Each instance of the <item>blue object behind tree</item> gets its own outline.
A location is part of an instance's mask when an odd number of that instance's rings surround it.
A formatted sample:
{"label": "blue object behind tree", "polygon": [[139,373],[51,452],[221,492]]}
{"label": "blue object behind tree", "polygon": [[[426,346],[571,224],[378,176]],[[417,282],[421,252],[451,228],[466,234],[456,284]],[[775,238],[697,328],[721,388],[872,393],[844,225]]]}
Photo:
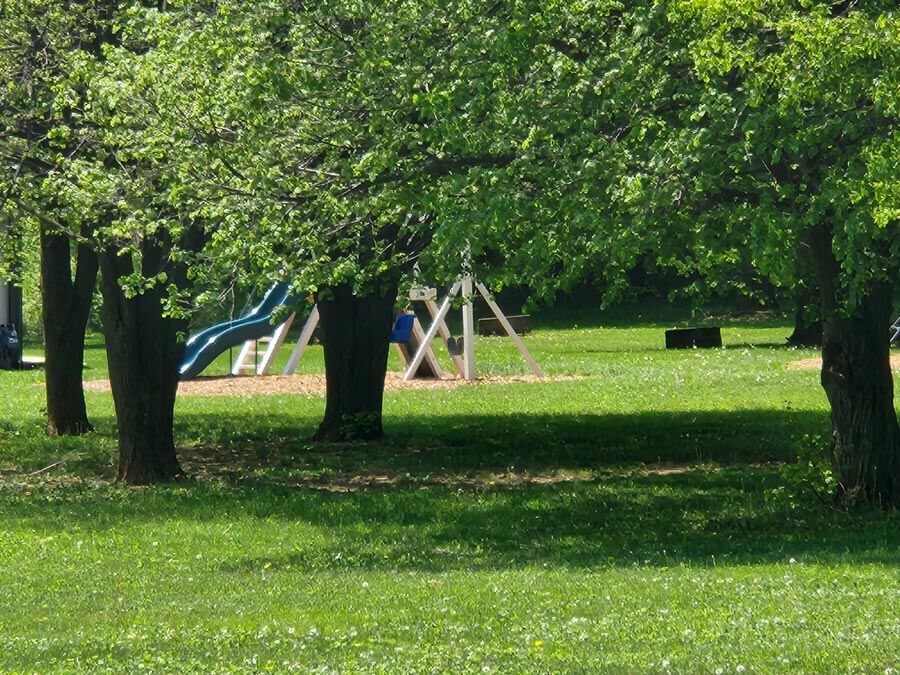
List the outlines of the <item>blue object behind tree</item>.
{"label": "blue object behind tree", "polygon": [[409,343],[411,338],[415,318],[415,314],[409,313],[397,315],[394,323],[390,339],[391,343],[405,344]]}

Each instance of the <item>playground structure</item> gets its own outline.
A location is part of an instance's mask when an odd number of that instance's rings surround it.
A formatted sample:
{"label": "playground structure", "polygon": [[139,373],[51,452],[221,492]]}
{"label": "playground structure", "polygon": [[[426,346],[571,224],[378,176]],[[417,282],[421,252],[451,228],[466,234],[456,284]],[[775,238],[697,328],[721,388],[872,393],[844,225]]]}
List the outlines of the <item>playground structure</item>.
{"label": "playground structure", "polygon": [[[468,274],[455,283],[438,307],[435,288],[415,287],[409,293],[409,303],[423,303],[431,321],[426,331],[413,311],[396,315],[390,340],[397,350],[404,364],[404,381],[419,377],[442,378],[445,374],[432,346],[438,334],[448,347],[453,367],[459,376],[467,380],[476,380],[474,304],[475,292],[481,295],[507,335],[513,342],[536,377],[543,378],[544,374],[485,286]],[[242,317],[208,327],[188,340],[179,373],[182,381],[196,377],[219,355],[229,348],[241,345],[239,353],[231,368],[231,375],[239,375],[249,370],[258,375],[270,374],[277,353],[284,344],[297,313],[292,313],[283,321],[273,328],[272,318],[282,306],[294,304],[287,284],[279,283],[269,289],[262,301]],[[281,374],[293,374],[312,338],[319,321],[318,307],[313,306]],[[446,321],[453,299],[461,295],[463,335],[457,339],[452,336]],[[259,346],[266,345],[260,357]]]}
{"label": "playground structure", "polygon": [[[424,364],[420,360],[415,372],[419,377],[431,377],[439,379],[443,376],[443,370],[431,345],[423,345],[424,332],[416,315],[411,312],[402,312],[395,317],[390,339],[405,365],[409,363],[411,354],[421,347],[424,351]],[[259,375],[269,374],[275,357],[284,342],[291,324],[295,317],[293,314],[289,319],[277,327],[272,335],[259,341],[269,344],[261,359],[258,358],[258,345],[251,341],[246,342],[232,368],[232,374],[237,375],[246,370],[253,370]],[[309,344],[319,323],[319,311],[314,305],[284,368],[282,374],[287,375],[294,374],[306,348]]]}
{"label": "playground structure", "polygon": [[[433,289],[414,288],[410,294],[410,300],[424,300],[433,321],[425,334],[420,347],[407,365],[403,378],[408,381],[413,378],[428,349],[438,334],[446,341],[455,366],[462,377],[469,381],[477,379],[475,352],[474,292],[479,293],[501,325],[507,336],[514,344],[536,377],[544,378],[543,371],[531,355],[520,336],[516,332],[486,287],[470,274],[466,274],[462,279],[456,281],[438,308],[434,303]],[[446,317],[450,309],[453,298],[460,295],[463,301],[462,314],[463,336],[454,341],[446,324]]]}
{"label": "playground structure", "polygon": [[[268,290],[262,300],[247,313],[241,317],[211,326],[192,336],[187,342],[183,359],[179,368],[179,379],[188,380],[197,376],[224,351],[233,347],[241,346],[238,356],[231,368],[232,375],[238,375],[250,370],[259,375],[269,374],[276,354],[283,344],[297,313],[292,313],[273,330],[273,317],[282,308],[296,304],[296,300],[290,296],[288,283],[278,283]],[[411,346],[419,346],[417,340],[423,333],[414,314],[403,313],[396,317],[390,340],[397,346],[405,362]],[[309,343],[318,322],[318,310],[314,305],[283,374],[293,374],[305,348]],[[423,376],[441,377],[442,373],[439,362],[432,352],[426,366],[419,370]],[[267,348],[260,359],[259,348],[264,343]]]}
{"label": "playground structure", "polygon": [[22,345],[20,337],[23,333],[23,313],[21,289],[4,283],[0,280],[0,369],[17,370],[23,367]]}
{"label": "playground structure", "polygon": [[898,317],[890,327],[890,336],[889,340],[891,345],[900,344],[900,317]]}
{"label": "playground structure", "polygon": [[179,379],[184,380],[196,377],[221,353],[230,348],[247,342],[260,339],[272,332],[271,319],[279,308],[291,302],[288,284],[278,283],[271,287],[260,302],[242,317],[211,326],[188,338],[179,371]]}

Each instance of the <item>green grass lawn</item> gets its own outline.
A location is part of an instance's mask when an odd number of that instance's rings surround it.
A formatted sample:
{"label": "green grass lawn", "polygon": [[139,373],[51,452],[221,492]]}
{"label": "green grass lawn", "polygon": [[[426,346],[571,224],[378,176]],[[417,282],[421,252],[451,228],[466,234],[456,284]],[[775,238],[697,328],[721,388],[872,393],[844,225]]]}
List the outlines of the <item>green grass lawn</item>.
{"label": "green grass lawn", "polygon": [[[322,397],[279,395],[179,398],[176,431],[184,465],[196,478],[177,485],[133,490],[113,483],[115,456],[111,397],[100,392],[87,395],[97,432],[83,439],[45,439],[42,434],[42,372],[0,373],[0,670],[6,672],[665,672],[889,672],[900,667],[900,522],[898,514],[833,510],[786,476],[785,461],[828,429],[828,413],[816,372],[785,367],[816,352],[781,348],[788,327],[779,321],[722,320],[725,349],[666,352],[662,333],[675,319],[647,310],[623,315],[556,315],[539,319],[527,343],[548,374],[579,377],[534,383],[476,384],[445,390],[391,391],[385,397],[385,442],[360,447],[309,443],[323,408]],[[525,373],[525,367],[507,341],[483,338],[478,344],[479,369],[486,374]],[[87,356],[86,379],[105,378],[103,351],[94,340]],[[301,365],[305,372],[322,372],[321,348],[312,347]]]}

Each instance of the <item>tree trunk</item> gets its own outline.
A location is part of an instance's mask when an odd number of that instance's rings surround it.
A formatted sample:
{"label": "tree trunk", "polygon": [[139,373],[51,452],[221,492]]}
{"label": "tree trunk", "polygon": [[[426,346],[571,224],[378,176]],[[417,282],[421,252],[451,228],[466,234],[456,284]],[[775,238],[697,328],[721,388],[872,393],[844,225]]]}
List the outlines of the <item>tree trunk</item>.
{"label": "tree trunk", "polygon": [[832,424],[832,462],[839,484],[837,498],[847,500],[856,499],[886,508],[900,503],[900,429],[894,407],[894,394],[887,334],[892,306],[892,285],[884,283],[871,286],[851,314],[847,315],[836,301],[839,268],[832,251],[832,239],[825,228],[820,228],[815,248],[817,276],[822,293],[823,317],[823,337],[821,382],[830,403]]}
{"label": "tree trunk", "polygon": [[383,436],[382,415],[384,385],[397,288],[397,282],[383,282],[367,296],[355,296],[349,284],[330,288],[327,297],[317,299],[321,324],[321,336],[324,349],[326,376],[326,407],[324,417],[314,437],[318,440],[334,441],[373,440]]}
{"label": "tree trunk", "polygon": [[85,333],[97,276],[98,262],[96,253],[87,245],[79,245],[76,250],[76,272],[73,280],[71,265],[71,244],[67,236],[40,229],[41,264],[42,318],[45,347],[45,367],[47,414],[47,433],[51,435],[78,435],[93,430],[87,416],[82,379]]}
{"label": "tree trunk", "polygon": [[[103,300],[103,319],[110,379],[117,421],[119,458],[118,479],[134,485],[141,485],[171,480],[183,474],[176,455],[174,440],[174,406],[178,383],[178,368],[185,346],[178,339],[180,333],[186,333],[188,322],[164,317],[162,299],[164,286],[160,284],[133,297],[127,298],[120,285],[120,277],[133,272],[132,259],[111,248],[100,253],[101,285]],[[158,247],[146,247],[143,256],[144,270],[158,269],[164,252]]]}
{"label": "tree trunk", "polygon": [[822,341],[823,327],[818,312],[812,303],[816,300],[816,293],[805,288],[797,290],[795,297],[796,303],[794,317],[794,326],[792,334],[787,339],[787,345],[794,347],[822,347]]}

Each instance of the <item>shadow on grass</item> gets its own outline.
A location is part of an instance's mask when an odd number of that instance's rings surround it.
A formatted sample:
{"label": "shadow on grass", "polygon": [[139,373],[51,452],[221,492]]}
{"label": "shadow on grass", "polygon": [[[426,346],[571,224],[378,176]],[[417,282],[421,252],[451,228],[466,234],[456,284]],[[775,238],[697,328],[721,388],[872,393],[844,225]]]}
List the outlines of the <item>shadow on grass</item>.
{"label": "shadow on grass", "polygon": [[783,342],[768,342],[764,341],[756,342],[751,342],[731,343],[726,341],[723,349],[730,350],[749,349],[796,353],[799,354],[798,359],[807,351],[814,351],[814,348],[799,348],[790,346]]}
{"label": "shadow on grass", "polygon": [[471,489],[397,484],[388,489],[341,492],[296,488],[261,478],[246,478],[233,485],[213,482],[129,492],[119,488],[35,492],[27,499],[1,497],[0,514],[38,532],[113,529],[163,537],[169,521],[177,521],[179,530],[191,532],[198,546],[215,551],[220,533],[234,527],[253,536],[246,546],[219,561],[224,572],[239,574],[266,571],[339,569],[447,571],[462,569],[517,569],[529,566],[573,568],[690,565],[746,565],[789,562],[792,557],[802,563],[896,565],[899,561],[900,520],[893,514],[835,512],[810,502],[797,506],[771,492],[782,484],[772,467],[700,468],[674,473],[611,472],[582,480],[493,486]]}
{"label": "shadow on grass", "polygon": [[[900,521],[896,514],[846,513],[830,510],[809,498],[791,498],[776,467],[763,462],[787,456],[790,434],[823,429],[823,414],[800,411],[744,411],[725,413],[502,417],[452,415],[390,420],[388,441],[364,446],[311,445],[303,441],[313,426],[275,425],[276,418],[252,425],[266,435],[222,438],[213,451],[206,446],[183,448],[184,461],[206,479],[136,491],[103,483],[45,483],[22,490],[0,484],[0,520],[34,531],[166,530],[170,521],[189,524],[196,536],[214,541],[225,524],[271,533],[272,541],[221,561],[223,571],[239,574],[261,570],[355,568],[385,570],[511,569],[525,566],[578,567],[690,564],[754,564],[787,561],[897,565]],[[193,430],[198,420],[181,420]]]}
{"label": "shadow on grass", "polygon": [[629,414],[556,414],[490,415],[456,414],[449,410],[429,410],[421,416],[386,416],[386,437],[382,442],[365,444],[314,444],[309,441],[319,417],[290,419],[272,414],[255,418],[252,425],[240,426],[227,415],[181,415],[177,429],[195,440],[181,454],[191,461],[228,465],[234,475],[281,468],[340,477],[361,474],[403,474],[468,478],[473,472],[510,470],[543,473],[554,470],[574,470],[654,463],[754,463],[790,460],[795,440],[803,435],[820,433],[829,427],[827,412],[799,410],[746,410],[727,412],[688,411]]}
{"label": "shadow on grass", "polygon": [[[631,414],[559,414],[475,415],[431,408],[423,415],[385,416],[386,437],[381,442],[362,444],[322,444],[309,441],[319,420],[318,414],[281,415],[271,411],[253,416],[252,423],[241,424],[228,412],[180,414],[175,425],[180,457],[193,475],[232,478],[263,474],[298,484],[340,484],[355,476],[409,476],[416,481],[438,477],[442,483],[464,485],[485,472],[545,474],[549,472],[669,463],[749,464],[791,460],[797,438],[821,433],[828,428],[827,412],[802,410],[678,411]],[[98,433],[79,438],[49,439],[36,432],[0,457],[9,456],[5,474],[28,473],[65,460],[61,468],[73,476],[107,476],[115,454],[114,419],[100,416],[94,420]]]}
{"label": "shadow on grass", "polygon": [[[360,534],[355,538],[339,537],[331,550],[343,567],[423,569],[433,571],[472,568],[503,569],[537,565],[580,568],[615,566],[692,564],[696,565],[789,563],[791,558],[805,562],[897,565],[900,560],[895,544],[900,534],[899,521],[876,514],[861,517],[813,508],[793,510],[764,496],[780,483],[773,471],[728,469],[665,475],[606,476],[592,481],[496,488],[462,495],[430,491],[385,499],[372,492],[350,495],[328,495],[317,514],[294,514],[319,528]],[[248,556],[223,567],[236,571],[320,564],[320,553],[301,549],[273,555]]]}

